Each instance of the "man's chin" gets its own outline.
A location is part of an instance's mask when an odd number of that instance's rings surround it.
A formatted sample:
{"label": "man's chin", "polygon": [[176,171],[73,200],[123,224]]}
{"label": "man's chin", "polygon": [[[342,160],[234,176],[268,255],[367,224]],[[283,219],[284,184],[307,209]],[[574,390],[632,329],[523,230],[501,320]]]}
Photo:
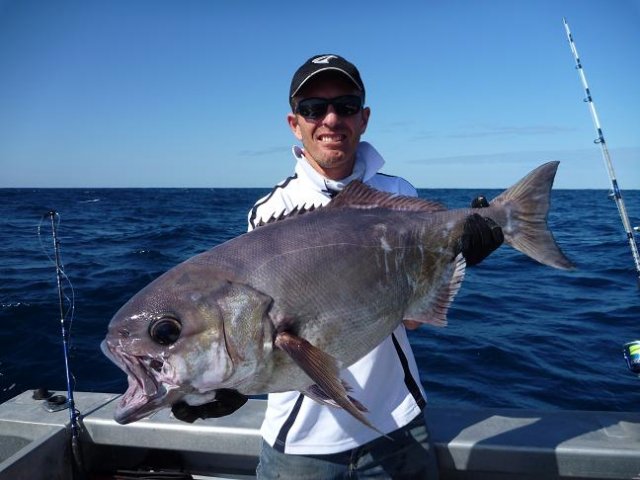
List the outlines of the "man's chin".
{"label": "man's chin", "polygon": [[319,160],[309,162],[314,166],[314,168],[327,177],[335,180],[339,180],[348,176],[352,173],[354,162],[355,164],[355,154],[349,155],[342,150],[330,149],[325,148],[321,155],[318,155]]}

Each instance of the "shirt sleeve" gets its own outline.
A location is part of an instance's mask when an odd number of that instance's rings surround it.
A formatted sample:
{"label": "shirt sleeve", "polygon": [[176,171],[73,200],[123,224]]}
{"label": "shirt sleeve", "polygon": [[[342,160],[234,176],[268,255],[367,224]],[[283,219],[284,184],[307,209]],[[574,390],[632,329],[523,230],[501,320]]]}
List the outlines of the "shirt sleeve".
{"label": "shirt sleeve", "polygon": [[281,191],[275,190],[268,195],[259,199],[248,213],[248,231],[252,230],[264,223],[268,222],[270,218],[279,216],[279,215],[287,213],[289,209],[285,198]]}

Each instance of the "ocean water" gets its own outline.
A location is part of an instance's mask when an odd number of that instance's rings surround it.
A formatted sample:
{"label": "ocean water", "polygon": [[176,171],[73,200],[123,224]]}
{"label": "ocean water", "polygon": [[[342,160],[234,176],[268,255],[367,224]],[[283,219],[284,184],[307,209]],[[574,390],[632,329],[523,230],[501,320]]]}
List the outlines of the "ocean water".
{"label": "ocean water", "polygon": [[[549,223],[560,246],[578,268],[570,273],[541,266],[508,247],[501,248],[479,266],[470,269],[449,313],[449,325],[442,329],[426,326],[409,333],[430,404],[445,406],[635,411],[640,403],[640,380],[627,369],[622,353],[622,344],[640,338],[640,297],[633,260],[616,207],[605,190],[553,190]],[[125,375],[103,356],[99,348],[111,316],[137,291],[173,265],[246,231],[246,215],[255,200],[269,191],[261,189],[0,189],[0,310],[0,402],[33,387],[66,390],[60,316],[50,221],[44,214],[53,209],[60,213],[58,232],[64,269],[74,288],[65,288],[66,295],[75,299],[70,341],[70,364],[77,391],[123,392],[126,387]],[[441,201],[451,208],[466,207],[478,191],[461,189],[443,190],[420,190],[420,196]],[[622,192],[633,225],[640,225],[640,191]],[[499,190],[481,192],[492,198]]]}

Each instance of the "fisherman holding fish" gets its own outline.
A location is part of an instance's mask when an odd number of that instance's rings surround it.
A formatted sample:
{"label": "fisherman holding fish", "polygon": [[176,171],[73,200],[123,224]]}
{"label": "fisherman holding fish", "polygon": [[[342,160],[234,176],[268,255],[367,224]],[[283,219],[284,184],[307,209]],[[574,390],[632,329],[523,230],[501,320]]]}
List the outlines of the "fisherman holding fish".
{"label": "fisherman holding fish", "polygon": [[292,111],[286,120],[302,147],[294,147],[295,172],[255,204],[249,215],[249,231],[190,258],[153,280],[115,313],[100,349],[128,375],[128,388],[117,403],[113,418],[120,424],[132,423],[169,407],[177,419],[185,421],[228,415],[239,409],[250,395],[269,394],[257,477],[302,479],[367,478],[437,478],[436,458],[424,417],[426,398],[405,329],[425,323],[441,327],[447,324],[447,311],[461,285],[466,267],[477,264],[504,242],[545,265],[567,270],[574,267],[557,245],[546,224],[551,190],[559,162],[544,163],[490,201],[478,197],[471,208],[448,210],[442,205],[415,197],[416,191],[406,180],[380,173],[384,161],[371,144],[359,141],[368,124],[370,109],[364,106],[365,89],[357,68],[337,55],[319,55],[308,60],[294,73],[289,96]]}
{"label": "fisherman holding fish", "polygon": [[[368,418],[385,436],[365,426],[346,411],[321,404],[297,391],[269,394],[265,419],[261,429],[263,444],[257,474],[260,479],[283,478],[297,479],[370,478],[437,478],[437,462],[423,413],[426,397],[404,325],[400,326],[374,350],[342,372],[341,376],[351,387],[350,395],[366,406]],[[385,161],[371,144],[359,140],[369,124],[370,108],[365,106],[365,88],[357,68],[339,55],[328,54],[311,57],[294,73],[288,97],[292,111],[287,116],[288,125],[303,147],[292,147],[296,164],[294,174],[275,186],[269,195],[259,200],[249,214],[249,231],[273,218],[298,209],[325,205],[352,180],[359,180],[379,190],[409,196],[418,196],[415,188],[403,178],[380,173]],[[471,233],[468,237],[467,253],[477,263],[502,243],[501,229],[478,216],[470,225]],[[406,322],[411,329],[419,324]]]}

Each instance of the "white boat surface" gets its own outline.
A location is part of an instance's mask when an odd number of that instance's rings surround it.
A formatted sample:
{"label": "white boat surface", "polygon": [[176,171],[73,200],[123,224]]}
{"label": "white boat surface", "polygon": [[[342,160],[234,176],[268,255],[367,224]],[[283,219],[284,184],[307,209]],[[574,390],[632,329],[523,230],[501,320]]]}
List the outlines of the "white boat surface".
{"label": "white boat surface", "polygon": [[[628,412],[575,411],[555,410],[549,411],[485,408],[471,409],[427,406],[427,420],[435,443],[441,480],[578,479],[640,479],[640,414]],[[261,439],[259,429],[267,402],[251,398],[246,405],[231,415],[216,419],[199,420],[192,424],[177,421],[167,408],[145,419],[123,426],[112,420],[118,394],[74,392],[74,400],[81,419],[79,442],[87,479],[94,480],[115,478],[112,472],[139,469],[143,464],[156,470],[171,469],[187,472],[195,479],[254,479]],[[74,480],[70,422],[68,409],[52,412],[47,411],[43,400],[33,400],[33,391],[26,391],[0,405],[0,480]]]}

